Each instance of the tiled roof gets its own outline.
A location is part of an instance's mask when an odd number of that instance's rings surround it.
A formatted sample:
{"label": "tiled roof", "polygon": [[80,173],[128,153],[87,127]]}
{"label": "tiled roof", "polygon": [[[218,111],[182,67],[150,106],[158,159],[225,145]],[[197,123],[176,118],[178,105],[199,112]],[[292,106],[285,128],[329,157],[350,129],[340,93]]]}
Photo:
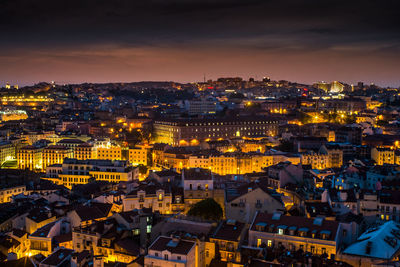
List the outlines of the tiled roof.
{"label": "tiled roof", "polygon": [[384,224],[378,227],[369,229],[360,236],[357,241],[345,249],[343,253],[346,254],[383,259],[392,259],[395,254],[400,250],[400,225],[393,221],[389,221]]}
{"label": "tiled roof", "polygon": [[12,234],[15,236],[20,238],[27,234],[28,233],[23,230],[19,230],[21,229],[14,228],[13,230],[12,228]]}
{"label": "tiled roof", "polygon": [[77,214],[81,219],[83,221],[93,220],[106,217],[109,213],[112,207],[112,204],[104,203],[99,203],[93,202],[86,206],[82,205],[75,209],[75,210]]}
{"label": "tiled roof", "polygon": [[138,187],[134,188],[127,196],[127,197],[132,196],[137,196],[137,193],[142,190],[145,191],[146,195],[146,196],[151,195],[155,195],[158,189],[159,190],[164,190],[165,194],[168,195],[170,194],[170,190],[169,187],[165,187],[159,184],[153,184],[141,183]]}
{"label": "tiled roof", "polygon": [[169,237],[160,236],[149,248],[149,250],[163,251],[166,250],[170,251],[172,253],[176,254],[187,255],[190,251],[195,245],[195,242],[184,240],[179,240],[178,239],[176,243],[172,243],[174,242],[173,238]]}
{"label": "tiled roof", "polygon": [[38,229],[33,233],[29,236],[40,237],[47,237],[49,233],[52,228],[58,221],[54,221],[54,222],[49,223]]}
{"label": "tiled roof", "polygon": [[57,266],[66,260],[68,260],[68,257],[72,255],[74,251],[70,249],[60,249],[54,252],[49,256],[41,262],[41,265]]}
{"label": "tiled roof", "polygon": [[119,214],[125,221],[129,223],[133,223],[134,222],[134,218],[139,215],[139,211],[137,210],[130,210],[132,211],[120,212]]}
{"label": "tiled roof", "polygon": [[116,246],[121,248],[128,252],[131,255],[138,256],[140,253],[140,247],[136,242],[129,238],[123,238],[125,239],[121,239],[116,242]]}
{"label": "tiled roof", "polygon": [[276,216],[276,214],[264,213],[258,213],[255,218],[250,230],[258,231],[256,228],[257,224],[263,223],[266,224],[266,228],[272,227],[274,230],[279,226],[285,226],[286,228],[295,227],[298,229],[302,228],[307,229],[310,234],[313,230],[317,235],[323,231],[330,231],[330,234],[328,240],[335,240],[337,231],[339,226],[339,222],[328,220],[321,218],[314,218],[316,219],[302,217],[298,216],[288,216],[284,215]]}
{"label": "tiled roof", "polygon": [[72,241],[72,232],[69,233],[60,235],[54,237],[54,242],[55,240],[57,244],[58,242],[58,244],[67,242]]}
{"label": "tiled roof", "polygon": [[231,188],[226,190],[226,198],[227,202],[230,202],[255,190],[259,188],[265,193],[269,195],[282,204],[282,200],[280,194],[279,194],[275,191],[262,184],[254,182],[250,182],[252,183],[245,184],[240,186],[236,188]]}
{"label": "tiled roof", "polygon": [[192,169],[184,169],[183,171],[184,179],[187,180],[212,180],[212,175],[210,170],[199,168],[194,168]]}
{"label": "tiled roof", "polygon": [[221,223],[219,227],[217,229],[212,238],[224,240],[233,241],[239,241],[239,238],[245,225],[246,224],[235,221],[228,220]]}

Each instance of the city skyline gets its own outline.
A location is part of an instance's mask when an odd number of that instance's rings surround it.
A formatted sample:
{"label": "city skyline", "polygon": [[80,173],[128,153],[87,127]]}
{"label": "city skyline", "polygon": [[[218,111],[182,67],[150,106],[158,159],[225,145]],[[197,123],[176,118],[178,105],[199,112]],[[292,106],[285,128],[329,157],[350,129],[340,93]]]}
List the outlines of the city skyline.
{"label": "city skyline", "polygon": [[78,3],[71,2],[57,3],[42,1],[35,3],[20,0],[2,3],[0,14],[0,27],[5,37],[0,42],[1,53],[0,81],[28,85],[41,81],[58,81],[62,83],[101,82],[165,81],[190,82],[203,80],[203,74],[212,79],[219,77],[235,76],[260,78],[268,75],[277,80],[287,80],[310,84],[321,80],[328,81],[339,80],[350,84],[360,81],[386,86],[397,87],[399,83],[397,63],[399,59],[400,31],[396,19],[399,14],[397,1],[384,1],[369,3],[358,1],[347,2],[341,1],[322,3],[315,1],[304,2],[250,1],[243,2],[234,0],[218,1],[147,1],[143,3],[120,1],[116,3],[87,1]]}

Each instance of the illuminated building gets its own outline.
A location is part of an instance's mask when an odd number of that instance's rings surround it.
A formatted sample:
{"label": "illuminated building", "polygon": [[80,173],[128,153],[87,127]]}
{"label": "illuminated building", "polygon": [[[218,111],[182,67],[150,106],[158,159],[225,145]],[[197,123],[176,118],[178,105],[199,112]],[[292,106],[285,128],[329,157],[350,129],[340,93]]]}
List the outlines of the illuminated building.
{"label": "illuminated building", "polygon": [[[14,236],[6,235],[1,235],[0,238],[0,247],[2,254],[2,255],[6,255],[10,256],[11,255],[15,255],[17,259],[22,257],[25,256],[22,251],[24,250],[24,244],[18,241]],[[7,263],[2,263],[5,264]]]}
{"label": "illuminated building", "polygon": [[170,266],[181,267],[198,266],[197,262],[199,261],[198,246],[196,246],[196,242],[188,240],[182,240],[184,239],[162,236],[160,236],[149,246],[147,255],[144,258],[144,266]]}
{"label": "illuminated building", "polygon": [[[29,256],[29,248],[30,244],[29,243],[28,236],[27,232],[24,231],[17,228],[13,228],[11,232],[8,233],[8,236],[19,242],[19,246],[17,247],[17,251],[15,251],[13,252],[17,254],[17,257],[18,259],[23,257],[25,256]],[[3,243],[5,241],[0,241],[0,243]]]}
{"label": "illuminated building", "polygon": [[19,120],[24,120],[28,118],[28,116],[25,110],[6,110],[4,111],[0,111],[0,121],[4,121]]}
{"label": "illuminated building", "polygon": [[245,223],[241,223],[234,220],[228,220],[220,223],[215,232],[210,238],[210,242],[217,244],[216,246],[219,250],[219,254],[221,257],[221,261],[228,262],[241,263],[241,257],[240,248],[244,239],[246,231]]}
{"label": "illuminated building", "polygon": [[46,175],[42,179],[48,180],[54,182],[55,184],[62,185],[68,188],[72,188],[73,185],[80,184],[86,184],[92,180],[107,181],[111,183],[116,183],[138,179],[138,169],[130,167],[129,166],[127,161],[112,160],[101,160],[97,159],[87,160],[81,160],[66,158],[62,164],[55,164],[46,168]]}
{"label": "illuminated building", "polygon": [[31,145],[20,148],[17,152],[17,156],[18,168],[21,169],[28,169],[32,171],[39,170],[43,169],[42,168],[42,156],[43,148],[41,147],[36,147]]}
{"label": "illuminated building", "polygon": [[246,137],[275,136],[278,131],[278,119],[260,116],[261,117],[255,116],[251,117],[243,117],[202,119],[192,119],[188,120],[178,119],[162,119],[154,121],[154,128],[155,142],[182,146],[197,145],[200,141],[216,140],[220,138],[227,139],[238,137]]}
{"label": "illuminated building", "polygon": [[54,134],[54,131],[31,131],[27,132],[23,132],[20,136],[21,139],[25,141],[28,145],[32,145],[38,141],[40,140],[47,139],[51,136],[55,135]]}
{"label": "illuminated building", "polygon": [[52,145],[43,149],[42,156],[42,169],[45,169],[44,170],[49,166],[55,164],[62,164],[65,158],[71,158],[73,153],[71,149],[61,145]]}
{"label": "illuminated building", "polygon": [[11,197],[15,195],[21,194],[25,194],[26,192],[26,186],[24,185],[19,186],[5,187],[0,189],[0,203],[4,203],[9,202],[11,201]]}
{"label": "illuminated building", "polygon": [[29,96],[19,95],[17,96],[4,96],[0,97],[0,104],[1,104],[6,107],[22,107],[26,109],[39,110],[47,110],[49,106],[49,105],[55,100],[46,96]]}
{"label": "illuminated building", "polygon": [[87,143],[84,143],[79,145],[74,148],[74,158],[78,159],[79,160],[95,159],[95,154],[94,149],[92,145]]}
{"label": "illuminated building", "polygon": [[54,251],[55,247],[54,237],[61,234],[65,234],[68,228],[69,224],[65,219],[56,220],[55,216],[51,218],[51,221],[47,222],[41,227],[36,230],[27,237],[30,242],[30,248],[29,252],[33,255],[41,254],[47,257]]}
{"label": "illuminated building", "polygon": [[245,153],[254,152],[265,153],[266,149],[266,144],[262,142],[255,140],[245,140],[245,141],[241,146],[241,151]]}
{"label": "illuminated building", "polygon": [[13,144],[11,142],[7,141],[2,141],[4,142],[0,142],[0,164],[8,160],[11,160],[15,158],[15,148]]}
{"label": "illuminated building", "polygon": [[314,219],[295,216],[288,216],[277,213],[270,214],[266,213],[258,213],[254,219],[249,230],[249,246],[256,247],[276,247],[281,245],[291,251],[295,251],[300,249],[305,252],[309,252],[314,255],[328,254],[328,258],[334,258],[341,244],[342,237],[346,235],[343,230],[340,223],[335,221],[326,220],[322,217],[318,217]]}
{"label": "illuminated building", "polygon": [[46,209],[40,208],[36,208],[30,210],[28,215],[26,216],[25,223],[25,231],[31,234],[50,223],[56,221],[56,216]]}
{"label": "illuminated building", "polygon": [[187,212],[192,206],[198,202],[207,198],[213,198],[224,209],[224,194],[219,192],[224,190],[214,188],[214,176],[210,170],[206,169],[196,168],[190,169],[184,169],[181,174],[183,183],[185,206]]}
{"label": "illuminated building", "polygon": [[328,164],[328,155],[326,154],[321,154],[313,152],[308,152],[306,153],[301,155],[301,164],[304,165],[311,165],[311,168],[314,169],[319,169],[319,170],[327,168]]}
{"label": "illuminated building", "polygon": [[76,147],[85,143],[85,142],[79,139],[75,139],[68,138],[64,139],[63,139],[57,142],[57,145],[59,145],[72,149],[74,152]]}
{"label": "illuminated building", "polygon": [[153,212],[158,212],[161,214],[171,214],[172,206],[172,195],[169,189],[162,187],[158,185],[153,185],[141,184],[129,193],[123,200],[123,210],[128,211],[136,209],[151,208]]}
{"label": "illuminated building", "polygon": [[149,158],[148,150],[146,147],[142,146],[138,147],[130,148],[129,151],[129,162],[133,165],[143,165],[147,166],[148,164],[148,156]]}
{"label": "illuminated building", "polygon": [[96,158],[98,159],[111,160],[121,160],[122,158],[122,148],[120,147],[98,147],[96,150],[96,154],[97,154]]}
{"label": "illuminated building", "polygon": [[327,168],[341,168],[343,164],[343,150],[342,150],[340,145],[336,145],[335,143],[328,143],[320,147],[319,153],[328,155],[328,159]]}
{"label": "illuminated building", "polygon": [[[116,229],[112,221],[99,221],[87,226],[74,228],[72,232],[73,244],[73,249],[78,252],[91,251],[91,255],[101,257],[104,262],[118,262],[127,264],[133,262],[139,255],[140,249],[130,237],[122,237],[120,233]],[[96,263],[94,266],[98,266]]]}
{"label": "illuminated building", "polygon": [[328,132],[327,141],[330,142],[335,142],[335,133],[334,131],[330,131]]}
{"label": "illuminated building", "polygon": [[289,111],[297,108],[297,101],[289,100],[291,101],[287,100],[284,101],[282,100],[278,101],[266,101],[261,103],[261,108],[264,110],[266,110],[272,113],[285,114],[289,112]]}
{"label": "illuminated building", "polygon": [[245,153],[239,152],[230,152],[222,153],[218,152],[214,153],[206,152],[199,152],[195,150],[186,149],[183,147],[174,147],[154,154],[153,150],[153,162],[158,166],[169,169],[173,168],[179,171],[185,168],[202,168],[211,170],[212,172],[220,175],[235,174],[243,174],[262,171],[263,168],[276,164],[283,161],[289,161],[295,164],[300,164],[300,156],[296,155],[291,155],[284,153],[265,153],[265,154],[254,152]]}
{"label": "illuminated building", "polygon": [[185,147],[168,147],[170,148],[165,148],[165,151],[161,150],[153,150],[153,161],[155,165],[163,167],[168,169],[173,168],[177,170],[177,171],[181,171],[183,168],[187,168],[188,166],[188,162],[189,158],[194,152],[199,150],[195,150]]}
{"label": "illuminated building", "polygon": [[252,152],[248,153],[236,152],[228,152],[221,154],[194,154],[189,157],[188,164],[188,168],[203,168],[211,170],[212,172],[220,175],[239,174],[244,174],[256,172],[261,172],[265,168],[283,161],[289,161],[297,165],[300,161],[300,156],[290,156],[283,154],[264,154]]}
{"label": "illuminated building", "polygon": [[380,147],[375,147],[371,149],[371,159],[373,159],[377,165],[391,164],[395,164],[395,150],[391,149],[392,148]]}
{"label": "illuminated building", "polygon": [[317,88],[321,90],[325,90],[323,91],[328,92],[330,88],[330,85],[328,83],[321,81],[323,82],[318,82],[312,85],[316,88]]}
{"label": "illuminated building", "polygon": [[341,83],[337,81],[332,81],[334,82],[331,82],[330,86],[330,90],[328,90],[332,93],[339,93],[343,91],[344,87],[345,86]]}

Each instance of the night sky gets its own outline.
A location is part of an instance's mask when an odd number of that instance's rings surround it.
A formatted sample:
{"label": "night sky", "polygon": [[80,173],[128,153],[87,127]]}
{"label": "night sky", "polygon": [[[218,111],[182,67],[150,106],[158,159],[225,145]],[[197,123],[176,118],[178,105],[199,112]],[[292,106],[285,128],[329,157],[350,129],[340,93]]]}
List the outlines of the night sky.
{"label": "night sky", "polygon": [[0,87],[7,81],[22,85],[54,80],[62,83],[158,80],[187,82],[202,81],[204,73],[207,79],[230,76],[254,77],[260,79],[264,76],[279,79],[310,83],[320,80],[338,80],[350,83],[361,81],[386,86],[400,86],[400,1],[370,0],[361,1],[341,0],[331,1],[269,0],[224,0],[220,1],[180,0],[171,1],[163,0],[126,1],[120,0],[50,0],[0,0]]}

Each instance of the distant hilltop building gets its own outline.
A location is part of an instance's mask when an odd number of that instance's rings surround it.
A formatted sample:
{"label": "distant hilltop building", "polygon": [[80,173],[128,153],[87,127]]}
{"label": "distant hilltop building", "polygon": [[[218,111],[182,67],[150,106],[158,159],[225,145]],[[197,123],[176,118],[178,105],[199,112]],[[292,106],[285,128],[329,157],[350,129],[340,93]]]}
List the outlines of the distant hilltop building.
{"label": "distant hilltop building", "polygon": [[337,81],[332,81],[334,82],[328,83],[323,81],[312,84],[314,87],[325,91],[326,92],[335,93],[339,93],[343,91],[345,86],[341,83]]}
{"label": "distant hilltop building", "polygon": [[[9,82],[7,82],[5,86],[6,89],[11,89],[11,86]],[[18,89],[20,87],[18,85],[14,85],[13,87],[14,89]]]}

